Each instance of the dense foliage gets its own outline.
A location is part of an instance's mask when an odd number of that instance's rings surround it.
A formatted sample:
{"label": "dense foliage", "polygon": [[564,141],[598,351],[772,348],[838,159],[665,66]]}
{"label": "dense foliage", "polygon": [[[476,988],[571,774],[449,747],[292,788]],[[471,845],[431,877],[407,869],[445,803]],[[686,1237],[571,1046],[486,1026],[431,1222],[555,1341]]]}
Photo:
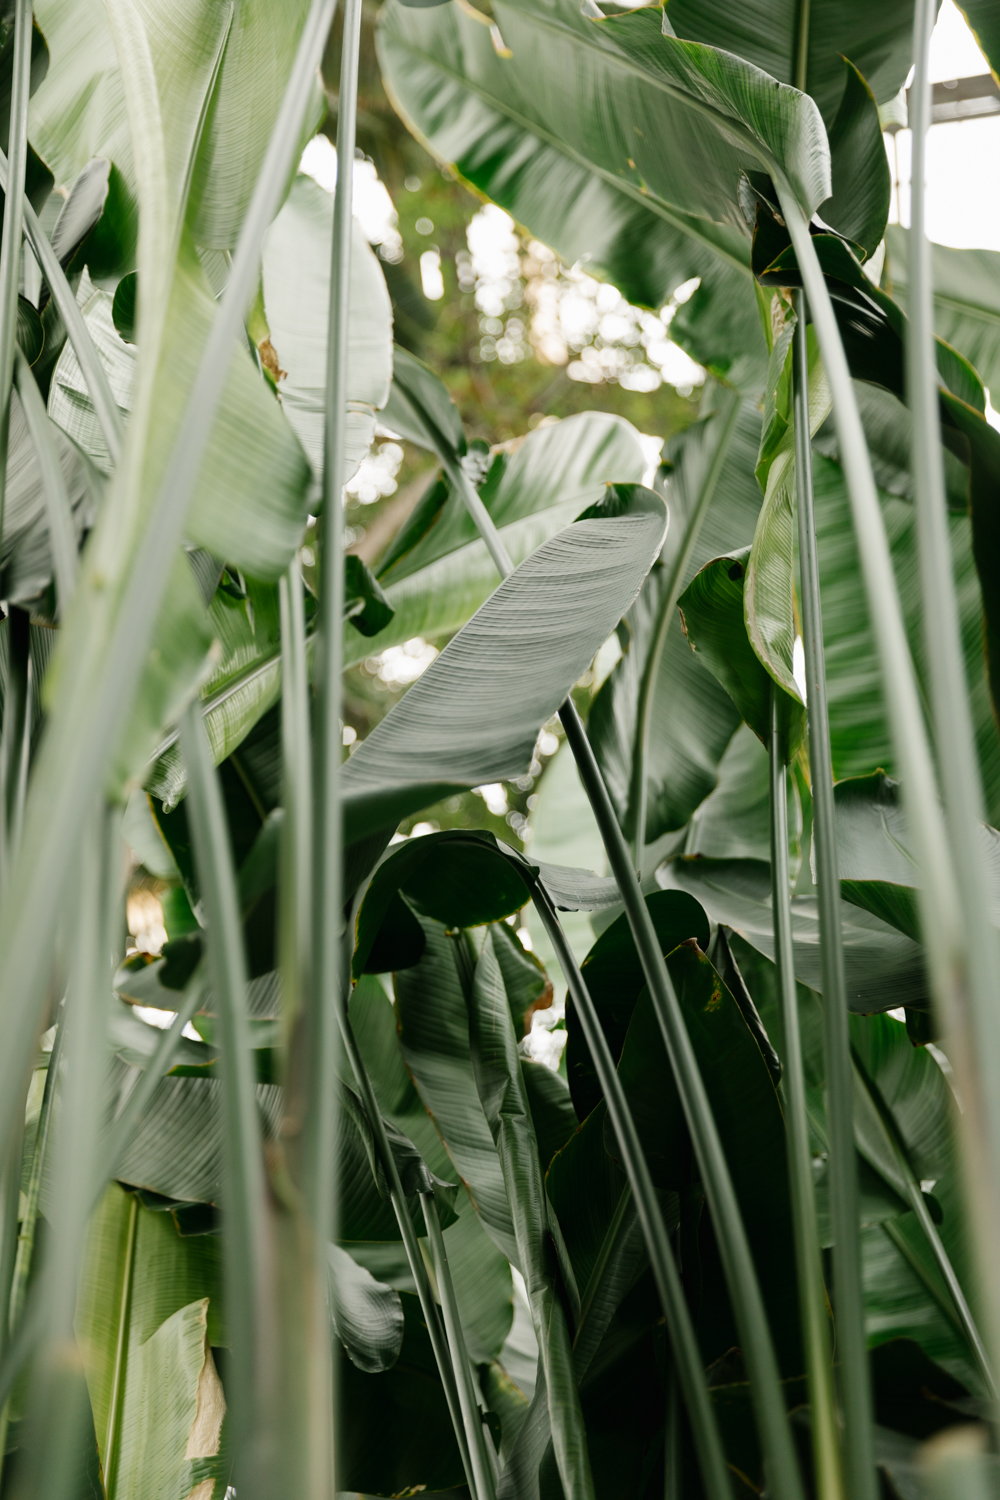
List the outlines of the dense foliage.
{"label": "dense foliage", "polygon": [[[354,1],[290,0],[7,0],[0,51],[0,596],[0,1496],[164,1500],[435,1493],[479,1500],[806,1500],[981,1496],[1000,1492],[993,1425],[1000,1340],[1000,1014],[996,994],[1000,799],[999,433],[985,416],[1000,364],[1000,256],[928,246],[922,228],[931,0],[617,4],[575,0],[384,0],[373,34]],[[434,327],[388,240],[370,243],[351,213],[357,140],[382,150],[387,177],[456,234],[444,181],[468,187],[519,225],[540,285],[584,265],[638,348],[641,311],[707,372],[696,410],[627,352],[604,361],[622,383],[575,388],[543,364],[487,382],[475,362],[515,338],[519,288],[486,327],[458,305]],[[376,436],[399,443],[421,484],[358,544],[341,505]],[[879,117],[913,66],[914,227],[889,226],[890,182]],[[296,167],[321,129],[338,138],[336,192]],[[425,651],[375,710],[358,669]],[[994,7],[967,5],[988,66],[1000,64]],[[657,467],[629,413],[670,433]],[[448,174],[421,190],[418,150]]]}

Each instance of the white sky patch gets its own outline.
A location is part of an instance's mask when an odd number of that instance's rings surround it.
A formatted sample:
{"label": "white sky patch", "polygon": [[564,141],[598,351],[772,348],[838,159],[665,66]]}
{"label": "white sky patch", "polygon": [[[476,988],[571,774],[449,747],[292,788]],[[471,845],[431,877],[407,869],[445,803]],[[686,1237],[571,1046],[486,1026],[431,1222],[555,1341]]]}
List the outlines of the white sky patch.
{"label": "white sky patch", "polygon": [[792,671],[794,680],[804,704],[807,698],[804,651],[803,642],[800,635],[796,635],[793,645],[792,662]]}
{"label": "white sky patch", "polygon": [[[135,1015],[145,1022],[160,1029],[168,1029],[174,1021],[176,1013],[172,1011],[135,1005],[133,1009]],[[186,1022],[181,1034],[185,1038],[196,1041],[202,1040],[190,1021]]]}
{"label": "white sky patch", "polygon": [[[387,189],[378,177],[374,164],[366,159],[357,159],[354,165],[352,200],[353,213],[370,244],[383,246],[383,258],[393,260],[402,254],[402,241],[397,228],[398,217]],[[300,171],[310,176],[332,195],[337,182],[337,152],[329,138],[321,134],[312,138],[305,147],[300,160]]]}

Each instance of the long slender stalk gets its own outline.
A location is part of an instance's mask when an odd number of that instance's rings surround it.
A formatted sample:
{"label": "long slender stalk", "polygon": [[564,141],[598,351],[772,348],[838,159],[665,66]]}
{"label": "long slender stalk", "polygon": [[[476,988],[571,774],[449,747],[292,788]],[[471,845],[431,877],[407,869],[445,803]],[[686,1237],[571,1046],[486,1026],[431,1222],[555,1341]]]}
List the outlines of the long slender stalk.
{"label": "long slender stalk", "polygon": [[45,506],[56,582],[60,615],[64,617],[75,586],[78,562],[76,529],[67,487],[44,402],[30,367],[19,347],[16,352],[15,371],[16,386],[38,463]]}
{"label": "long slender stalk", "polygon": [[126,1245],[120,1298],[114,1363],[103,1454],[103,1466],[105,1478],[105,1490],[109,1500],[114,1500],[118,1458],[118,1441],[128,1348],[135,1254],[138,1220],[138,1198],[132,1194],[126,1236]]}
{"label": "long slender stalk", "polygon": [[[1000,1033],[996,1002],[996,977],[1000,964],[1000,949],[987,902],[989,882],[981,833],[984,803],[964,662],[945,495],[934,340],[933,277],[930,246],[924,228],[926,193],[926,138],[931,119],[929,46],[936,15],[934,0],[915,0],[914,79],[910,92],[913,159],[911,197],[909,321],[906,342],[907,395],[912,417],[912,456],[923,619],[934,739],[938,757],[947,828],[965,932],[966,985],[985,1137],[981,1164],[989,1174],[987,1187],[974,1156],[967,1167],[966,1188],[970,1200],[987,1192],[996,1212],[1000,1163]],[[981,1277],[991,1323],[994,1365],[1000,1355],[1000,1304],[992,1268],[996,1242],[984,1224],[977,1234]],[[967,1137],[978,1131],[978,1123],[965,1132]]]}
{"label": "long slender stalk", "polygon": [[648,799],[647,771],[653,706],[660,663],[670,627],[676,616],[676,607],[682,584],[703,523],[714,497],[739,415],[740,401],[735,391],[724,391],[720,398],[720,429],[695,505],[686,521],[683,535],[669,567],[642,675],[637,705],[629,804],[633,821],[633,860],[638,878],[642,879]]}
{"label": "long slender stalk", "polygon": [[[719,1135],[679,1004],[631,858],[601,772],[572,698],[568,698],[558,712],[601,835],[613,877],[618,885],[676,1083],[712,1215],[746,1365],[769,1484],[777,1500],[802,1500],[802,1484],[783,1396],[776,1357],[750,1249]],[[461,469],[452,477],[503,576],[513,571],[513,565],[491,518]]]}
{"label": "long slender stalk", "polygon": [[27,118],[30,84],[32,29],[32,0],[15,0],[8,154],[10,191],[5,194],[3,224],[0,233],[0,545],[3,538],[9,441],[9,421],[17,327],[18,294],[22,235],[24,190],[27,159]]}
{"label": "long slender stalk", "polygon": [[34,1252],[43,1176],[48,1156],[65,1025],[61,1019],[57,1026],[45,1079],[17,1247],[17,1252],[9,1299],[9,1329],[17,1329],[23,1314]]}
{"label": "long slender stalk", "polygon": [[214,424],[233,347],[258,279],[261,241],[285,192],[299,146],[302,122],[312,94],[312,82],[327,36],[336,0],[312,0],[263,165],[240,232],[231,279],[215,313],[172,452],[101,651],[89,653],[87,673],[61,686],[37,760],[18,860],[18,874],[0,909],[0,1012],[10,1020],[0,1061],[0,1146],[6,1143],[17,1117],[17,1082],[27,1074],[48,959],[30,914],[60,906],[73,863],[68,854],[67,831],[79,828],[79,810],[98,794],[133,701],[183,532],[187,508]]}
{"label": "long slender stalk", "polygon": [[816,1216],[806,1094],[802,1060],[791,924],[785,746],[780,724],[778,688],[772,684],[770,766],[772,904],[775,947],[784,1035],[783,1078],[787,1115],[786,1120],[789,1180],[794,1230],[800,1309],[809,1393],[815,1482],[819,1500],[843,1500],[844,1492],[840,1458],[836,1397],[833,1378],[829,1325]]}
{"label": "long slender stalk", "polygon": [[555,909],[544,890],[536,887],[532,897],[561,967],[596,1070],[638,1214],[671,1341],[671,1348],[687,1409],[707,1500],[731,1500],[732,1493],[721,1439],[705,1380],[699,1349],[663,1217],[627,1100],[585,981],[563,931]]}
{"label": "long slender stalk", "polygon": [[493,1468],[486,1446],[486,1437],[478,1402],[476,1398],[459,1309],[433,1193],[420,1193],[421,1201],[440,1299],[445,1329],[456,1379],[458,1394],[475,1483],[473,1490],[474,1500],[495,1500],[496,1488]]}
{"label": "long slender stalk", "polygon": [[337,178],[334,207],[328,333],[321,570],[320,692],[317,729],[315,879],[314,1043],[316,1062],[311,1143],[311,1203],[316,1232],[323,1245],[335,1235],[335,1147],[338,1058],[341,967],[343,830],[340,797],[344,586],[342,504],[347,432],[347,375],[352,233],[352,204],[361,10],[361,0],[345,0],[337,132]]}
{"label": "long slender stalk", "polygon": [[344,1048],[358,1084],[378,1156],[390,1190],[390,1200],[396,1217],[409,1266],[415,1282],[425,1325],[428,1332],[470,1491],[476,1496],[475,1474],[467,1441],[455,1373],[451,1361],[451,1355],[416,1234],[408,1210],[396,1161],[391,1149],[374,1089],[345,1008],[341,1011],[340,1020]]}
{"label": "long slender stalk", "polygon": [[270,1416],[274,1409],[269,1379],[273,1366],[265,1179],[246,1001],[247,975],[233,861],[221,792],[202,718],[196,704],[189,707],[182,722],[181,743],[188,774],[191,830],[197,871],[208,923],[208,961],[222,1044],[223,1072],[224,1207],[227,1220],[224,1240],[227,1295],[233,1352],[232,1371],[234,1437],[239,1491],[253,1496],[272,1493],[268,1484]]}
{"label": "long slender stalk", "polygon": [[281,871],[279,909],[279,946],[282,981],[282,1013],[286,1050],[295,1020],[306,1000],[311,949],[312,883],[313,860],[309,701],[302,580],[296,559],[279,582],[279,595],[282,677],[281,718],[284,820],[281,837]]}
{"label": "long slender stalk", "polygon": [[844,1417],[845,1472],[849,1493],[858,1500],[875,1500],[878,1492],[874,1466],[871,1382],[865,1331],[859,1228],[860,1221],[853,1116],[853,1093],[846,985],[840,915],[840,893],[818,557],[811,470],[806,309],[804,294],[795,292],[797,320],[793,347],[796,485],[813,822],[813,845],[816,863],[824,1004],[824,1064],[829,1146],[830,1209],[833,1238],[833,1286]]}

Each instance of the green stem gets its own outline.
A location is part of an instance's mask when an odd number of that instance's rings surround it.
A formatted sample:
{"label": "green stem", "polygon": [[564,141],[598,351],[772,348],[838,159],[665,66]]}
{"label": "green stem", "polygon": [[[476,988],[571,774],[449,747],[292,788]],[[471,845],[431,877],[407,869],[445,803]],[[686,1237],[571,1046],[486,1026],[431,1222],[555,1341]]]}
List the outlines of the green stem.
{"label": "green stem", "polygon": [[632,824],[633,859],[637,875],[641,881],[647,816],[648,786],[646,771],[648,760],[653,705],[660,663],[670,626],[675,617],[677,601],[704,520],[713,499],[739,415],[740,399],[734,391],[726,391],[720,405],[721,430],[717,433],[714,449],[691,515],[687,519],[679,546],[669,566],[642,675],[637,706],[629,800],[630,820]]}
{"label": "green stem", "polygon": [[[722,1146],[689,1035],[630,854],[599,767],[572,698],[568,698],[558,712],[585,791],[592,808],[631,929],[678,1090],[713,1219],[749,1378],[750,1387],[769,1483],[777,1500],[803,1500],[802,1484],[782,1392],[776,1357],[749,1245]],[[453,478],[502,575],[514,570],[494,524],[468,482],[459,468]],[[669,1292],[665,1282],[660,1295]]]}
{"label": "green stem", "polygon": [[444,1240],[433,1194],[421,1192],[420,1196],[439,1294],[475,1483],[472,1489],[474,1500],[495,1500],[496,1488],[493,1467],[487,1451],[485,1431],[473,1384],[472,1374]]}
{"label": "green stem", "polygon": [[271,1493],[262,1466],[262,1448],[272,1412],[268,1375],[273,1369],[273,1337],[267,1268],[267,1204],[254,1068],[246,1006],[247,971],[231,846],[219,782],[198,703],[188,707],[181,725],[181,745],[188,772],[189,819],[197,872],[207,919],[208,962],[222,1045],[222,1134],[225,1145],[224,1209],[227,1221],[224,1239],[227,1297],[232,1335],[234,1451],[238,1456],[239,1490],[251,1495]]}
{"label": "green stem", "polygon": [[359,1087],[378,1156],[390,1188],[390,1199],[400,1231],[408,1263],[415,1282],[425,1324],[431,1343],[468,1485],[472,1494],[476,1496],[475,1475],[466,1436],[458,1390],[448,1346],[426,1267],[408,1209],[396,1161],[389,1143],[379,1105],[346,1011],[342,1011],[340,1022],[344,1047]]}
{"label": "green stem", "polygon": [[819,1500],[843,1500],[844,1493],[827,1308],[816,1216],[805,1083],[802,1060],[791,923],[785,746],[781,730],[777,684],[772,684],[770,767],[772,902],[775,952],[784,1036],[783,1077],[787,1116],[788,1169],[794,1229],[800,1307],[807,1372],[816,1487]]}
{"label": "green stem", "polygon": [[571,698],[567,700],[559,714],[603,840],[612,872],[620,892],[674,1076],[713,1221],[746,1366],[769,1485],[777,1500],[802,1500],[802,1484],[783,1397],[777,1361],[747,1237],[719,1135],[681,1008],[660,949],[660,944],[605,785],[584,728]]}
{"label": "green stem", "polygon": [[290,1043],[293,1025],[304,1004],[307,991],[311,941],[312,816],[309,695],[302,578],[296,558],[280,581],[279,592],[282,676],[281,717],[284,822],[281,835],[281,872],[279,906],[279,941],[282,982],[282,1015],[286,1050]]}
{"label": "green stem", "polygon": [[5,196],[3,224],[0,233],[0,545],[3,538],[9,443],[9,422],[16,340],[25,176],[27,160],[27,118],[30,84],[32,29],[32,0],[15,0],[8,155],[10,190]]}
{"label": "green stem", "polygon": [[42,1180],[47,1160],[64,1034],[64,1022],[59,1021],[46,1074],[20,1230],[9,1301],[9,1327],[12,1331],[18,1327],[22,1317],[30,1278],[39,1211]]}
{"label": "green stem", "polygon": [[[931,119],[929,48],[936,12],[933,0],[915,0],[914,79],[910,92],[913,159],[910,243],[910,283],[906,353],[907,397],[912,416],[912,459],[924,630],[933,734],[939,762],[946,823],[964,928],[965,990],[979,1095],[973,1103],[981,1117],[965,1129],[966,1138],[978,1138],[966,1167],[966,1189],[971,1202],[987,1201],[996,1226],[1000,1188],[1000,1031],[996,1003],[996,977],[1000,964],[1000,950],[988,903],[989,879],[981,833],[984,805],[962,644],[944,482],[934,336],[934,301],[931,250],[924,228],[926,192],[926,138]],[[982,1223],[977,1232],[980,1279],[986,1300],[994,1364],[1000,1359],[1000,1304],[994,1272],[995,1235]]]}
{"label": "green stem", "polygon": [[0,884],[5,885],[17,848],[22,817],[24,785],[23,764],[26,758],[26,742],[30,729],[30,622],[28,612],[12,604],[8,609],[7,630],[7,675],[0,755]]}
{"label": "green stem", "polygon": [[538,885],[533,892],[534,903],[555,951],[602,1089],[623,1164],[634,1198],[668,1330],[688,1413],[707,1500],[731,1500],[732,1493],[723,1447],[705,1380],[699,1349],[660,1207],[628,1103],[589,991],[547,893]]}
{"label": "green stem", "polygon": [[804,294],[795,293],[794,380],[795,452],[804,652],[808,709],[808,732],[824,1005],[824,1062],[829,1144],[830,1211],[833,1237],[833,1285],[844,1417],[845,1466],[848,1492],[859,1500],[877,1500],[872,1428],[872,1392],[865,1331],[859,1231],[859,1214],[848,1013],[840,913],[840,893],[818,557],[811,471],[806,310]]}
{"label": "green stem", "polygon": [[325,1262],[325,1243],[335,1238],[336,1202],[336,1123],[341,979],[341,948],[343,925],[343,833],[340,794],[342,750],[342,679],[344,584],[342,504],[347,434],[347,387],[352,227],[352,201],[362,0],[345,0],[337,132],[337,178],[333,218],[332,255],[327,336],[326,407],[321,554],[321,666],[317,730],[314,941],[316,945],[312,1006],[315,1059],[308,1179],[315,1234]]}
{"label": "green stem", "polygon": [[129,1340],[134,1266],[139,1204],[137,1196],[132,1194],[129,1211],[114,1363],[103,1458],[107,1500],[114,1500],[118,1461],[118,1443]]}
{"label": "green stem", "polygon": [[64,618],[75,587],[78,563],[76,530],[72,508],[53,433],[42,396],[26,358],[18,347],[16,352],[15,375],[18,394],[38,463],[56,582],[60,616]]}

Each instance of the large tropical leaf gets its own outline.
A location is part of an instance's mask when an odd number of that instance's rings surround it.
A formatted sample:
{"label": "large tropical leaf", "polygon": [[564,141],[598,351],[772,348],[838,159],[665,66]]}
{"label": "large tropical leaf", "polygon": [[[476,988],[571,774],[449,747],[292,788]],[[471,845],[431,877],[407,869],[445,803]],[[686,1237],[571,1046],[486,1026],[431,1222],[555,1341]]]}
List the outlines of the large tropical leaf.
{"label": "large tropical leaf", "polygon": [[[840,907],[849,1009],[862,1015],[905,1006],[925,1008],[929,1005],[928,983],[919,945],[874,915],[843,902]],[[659,872],[660,883],[694,894],[713,920],[727,924],[770,959],[774,955],[769,865],[751,860],[694,859],[675,859]],[[813,989],[822,991],[817,903],[814,896],[795,896],[792,902],[793,947],[796,978]]]}
{"label": "large tropical leaf", "polygon": [[[599,500],[607,484],[639,482],[646,463],[634,428],[620,417],[595,412],[579,414],[530,434],[495,455],[481,495],[513,560],[518,563],[588,507]],[[460,628],[496,587],[496,567],[457,496],[443,479],[436,483],[433,510],[421,505],[379,566],[379,577],[395,614],[390,624],[375,636],[364,641],[351,631],[345,641],[345,666],[418,635],[431,639]]]}
{"label": "large tropical leaf", "polygon": [[[308,176],[297,176],[286,203],[265,237],[262,259],[263,295],[274,359],[278,362],[280,400],[290,424],[302,442],[318,480],[323,468],[327,338],[333,214],[332,196]],[[385,280],[376,257],[355,222],[352,241],[348,369],[348,425],[345,482],[353,476],[374,438],[375,412],[386,404],[392,372],[392,313]]]}
{"label": "large tropical leaf", "polygon": [[404,1316],[398,1293],[379,1281],[340,1246],[328,1245],[328,1260],[331,1312],[334,1328],[352,1362],[360,1369],[373,1375],[392,1367],[398,1358],[403,1342]]}
{"label": "large tropical leaf", "polygon": [[550,1431],[564,1493],[584,1500],[593,1493],[586,1434],[574,1375],[571,1339],[548,1242],[548,1211],[532,1111],[518,1059],[517,1042],[505,972],[505,953],[490,927],[472,977],[468,998],[469,1038],[476,1087],[497,1152],[511,1214],[520,1267],[525,1283],[547,1391]]}
{"label": "large tropical leaf", "polygon": [[[958,249],[933,243],[931,247],[936,332],[961,352],[976,368],[989,390],[1000,391],[1000,253],[979,249]],[[886,229],[887,255],[882,281],[905,309],[909,288],[909,230],[895,223]]]}
{"label": "large tropical leaf", "polygon": [[[660,498],[636,486],[609,491],[609,499],[539,548],[500,587],[352,756],[343,774],[345,822],[349,838],[386,826],[440,796],[445,788],[468,787],[523,774],[529,764],[541,725],[555,712],[635,596],[663,541],[666,517]],[[508,706],[502,722],[497,723],[493,707],[499,701]]]}
{"label": "large tropical leaf", "polygon": [[[182,1239],[170,1214],[149,1211],[114,1183],[107,1190],[89,1225],[75,1326],[90,1393],[99,1448],[105,1461],[113,1393],[118,1373],[116,1441],[118,1451],[116,1492],[155,1495],[164,1499],[192,1489],[191,1458],[217,1453],[225,1402],[209,1346],[228,1342],[221,1323],[221,1241],[211,1234]],[[210,1440],[197,1446],[198,1435]],[[118,1349],[125,1355],[118,1368]]]}
{"label": "large tropical leaf", "polygon": [[[886,5],[867,11],[843,5],[842,0],[814,0],[809,9],[805,90],[816,100],[827,123],[831,125],[841,100],[844,84],[842,57],[848,57],[867,81],[879,104],[892,99],[904,84],[912,62],[913,9],[905,0],[889,0]],[[803,12],[794,0],[753,0],[734,9],[721,0],[669,0],[666,15],[677,35],[733,52],[784,83],[795,83]]]}

